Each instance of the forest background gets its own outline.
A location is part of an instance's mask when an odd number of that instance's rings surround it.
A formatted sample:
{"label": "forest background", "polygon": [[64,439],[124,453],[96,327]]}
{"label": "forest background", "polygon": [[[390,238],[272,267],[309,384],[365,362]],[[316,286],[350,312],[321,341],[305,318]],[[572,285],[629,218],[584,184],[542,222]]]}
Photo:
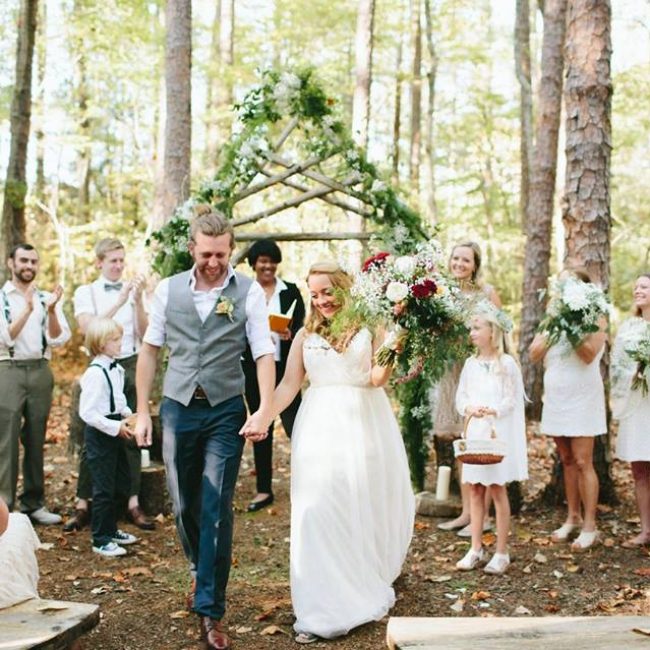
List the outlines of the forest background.
{"label": "forest background", "polygon": [[[192,3],[191,132],[191,181],[185,195],[212,177],[218,164],[218,152],[230,135],[235,115],[232,108],[258,79],[257,69],[314,66],[327,92],[338,101],[337,114],[352,126],[356,68],[358,17],[364,5],[373,7],[372,58],[367,134],[361,136],[370,158],[428,224],[437,226],[444,245],[470,238],[480,241],[485,251],[485,279],[496,287],[516,321],[521,307],[525,235],[525,211],[522,207],[522,135],[521,86],[515,68],[515,18],[523,6],[529,17],[532,97],[538,96],[543,28],[542,4],[501,0],[360,0],[293,0],[205,0]],[[163,221],[159,206],[165,139],[165,3],[160,0],[47,0],[39,3],[33,68],[31,129],[27,160],[27,236],[42,252],[41,286],[63,281],[68,298],[76,286],[94,277],[92,246],[98,238],[112,234],[125,240],[133,272],[148,270],[147,235]],[[611,295],[621,313],[628,311],[633,277],[649,267],[650,237],[648,169],[650,73],[650,1],[619,0],[612,5],[613,147],[611,161]],[[5,177],[10,143],[10,109],[14,87],[19,0],[7,0],[0,5],[0,173]],[[350,216],[331,206],[309,202],[249,227],[256,232],[349,231]],[[326,255],[359,260],[359,243],[351,242],[285,242],[282,275],[300,281],[311,262]],[[562,118],[553,222],[552,269],[564,258],[565,239],[560,211],[564,182],[564,122]]]}

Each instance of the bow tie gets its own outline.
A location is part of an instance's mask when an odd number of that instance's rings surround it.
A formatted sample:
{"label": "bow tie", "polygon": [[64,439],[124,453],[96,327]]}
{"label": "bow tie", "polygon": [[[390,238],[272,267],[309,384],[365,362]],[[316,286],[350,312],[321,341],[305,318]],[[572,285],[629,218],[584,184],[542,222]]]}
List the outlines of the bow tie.
{"label": "bow tie", "polygon": [[118,366],[118,362],[115,360],[111,362],[109,366],[109,370],[111,370],[117,367]]}
{"label": "bow tie", "polygon": [[112,290],[119,291],[121,290],[123,286],[123,282],[118,282],[116,283],[104,283],[104,288],[107,292],[108,291]]}

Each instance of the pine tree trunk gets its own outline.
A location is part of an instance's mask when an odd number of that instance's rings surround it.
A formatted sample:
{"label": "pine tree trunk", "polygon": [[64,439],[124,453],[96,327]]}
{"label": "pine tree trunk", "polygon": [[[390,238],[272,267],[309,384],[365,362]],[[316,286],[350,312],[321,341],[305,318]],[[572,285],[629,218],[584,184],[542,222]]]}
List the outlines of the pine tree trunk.
{"label": "pine tree trunk", "polygon": [[400,39],[397,49],[396,62],[395,89],[395,99],[392,134],[392,157],[391,155],[392,179],[393,183],[399,184],[400,143],[401,133],[401,114],[402,92],[402,75],[401,71],[403,54],[403,44]]}
{"label": "pine tree trunk", "polygon": [[515,52],[515,60],[516,74],[520,88],[520,159],[521,172],[520,191],[520,212],[522,224],[525,230],[526,212],[529,196],[529,178],[532,165],[533,133],[533,112],[530,43],[530,8],[528,0],[516,0]]}
{"label": "pine tree trunk", "polygon": [[411,93],[411,123],[409,169],[409,175],[414,195],[418,196],[419,188],[421,145],[421,70],[422,44],[420,0],[411,0],[412,64]]}
{"label": "pine tree trunk", "polygon": [[372,77],[373,34],[375,9],[375,0],[359,0],[358,7],[355,48],[355,72],[356,80],[353,99],[352,134],[355,143],[363,148],[367,148],[370,111],[370,92]]}
{"label": "pine tree trunk", "polygon": [[427,109],[425,119],[425,144],[427,175],[427,189],[426,212],[429,222],[435,224],[437,220],[436,186],[435,173],[435,150],[434,137],[435,115],[436,82],[438,63],[438,58],[433,36],[431,0],[425,0],[424,4],[425,10],[426,39],[429,56],[429,68],[427,74],[427,88],[428,94]]}
{"label": "pine tree trunk", "polygon": [[[567,164],[562,216],[565,232],[565,262],[586,267],[593,279],[605,289],[609,289],[611,220],[610,205],[611,117],[612,86],[611,75],[611,6],[609,0],[571,0],[568,13],[566,57],[567,69],[565,93],[566,117],[566,154]],[[608,436],[600,436],[596,438],[594,462],[600,481],[600,502],[612,503],[616,498],[610,471],[610,453]],[[608,357],[606,353],[600,369],[607,375]]]}
{"label": "pine tree trunk", "polygon": [[37,59],[36,67],[37,73],[37,85],[35,107],[35,112],[37,117],[35,127],[36,149],[36,164],[35,195],[42,201],[44,200],[45,184],[44,157],[44,145],[45,135],[43,129],[43,125],[45,117],[45,79],[47,59],[46,31],[47,21],[47,3],[41,3],[39,12],[36,37]]}
{"label": "pine tree trunk", "polygon": [[547,288],[550,265],[552,224],[557,165],[558,140],[561,115],[565,30],[567,6],[567,0],[545,0],[541,74],[537,103],[537,116],[535,130],[535,140],[529,197],[527,208],[522,311],[519,350],[526,392],[531,401],[527,406],[527,416],[534,420],[539,420],[541,412],[543,369],[540,364],[532,364],[529,360],[528,349],[545,309],[545,303],[539,299],[539,291]]}
{"label": "pine tree trunk", "polygon": [[191,0],[167,0],[166,9],[166,52],[165,56],[166,108],[164,170],[163,179],[163,215],[164,221],[170,220],[175,208],[188,198],[190,189],[191,137]]}
{"label": "pine tree trunk", "polygon": [[212,28],[212,35],[210,51],[210,60],[207,71],[206,104],[204,117],[205,139],[205,148],[203,154],[203,162],[207,175],[211,175],[216,166],[219,134],[217,120],[217,87],[220,77],[220,52],[219,48],[221,17],[221,0],[217,0],[215,7],[215,15]]}
{"label": "pine tree trunk", "polygon": [[7,255],[15,244],[25,240],[26,233],[25,210],[25,199],[27,191],[26,168],[31,116],[31,98],[32,68],[37,20],[38,0],[21,0],[17,30],[16,76],[11,109],[11,118],[10,122],[11,140],[4,195],[2,218],[2,240],[0,244],[2,268],[0,275],[5,273]]}

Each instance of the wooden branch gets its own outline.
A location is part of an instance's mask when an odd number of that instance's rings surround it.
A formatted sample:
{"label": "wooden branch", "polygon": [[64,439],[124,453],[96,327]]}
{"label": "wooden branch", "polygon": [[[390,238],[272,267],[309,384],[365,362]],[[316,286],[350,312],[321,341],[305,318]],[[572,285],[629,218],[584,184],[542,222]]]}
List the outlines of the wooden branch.
{"label": "wooden branch", "polygon": [[293,117],[287,125],[284,130],[279,137],[273,148],[273,151],[276,151],[280,149],[286,140],[297,125],[298,123],[298,117]]}
{"label": "wooden branch", "polygon": [[[354,232],[343,232],[339,233],[323,232],[287,233],[240,233],[236,232],[236,242],[252,242],[264,239],[272,239],[278,241],[319,241],[342,240],[368,240],[372,237],[372,233],[362,232],[358,233]],[[250,247],[246,247],[247,252]]]}
{"label": "wooden branch", "polygon": [[[351,191],[348,187],[356,184],[362,180],[359,172],[355,172],[342,182],[336,181],[323,174],[306,170],[302,174],[302,175],[315,181],[332,188],[334,190],[339,191],[365,202],[363,195],[357,192]],[[290,167],[290,163],[276,154],[272,154],[269,158],[272,162],[286,168]]]}
{"label": "wooden branch", "polygon": [[[372,213],[363,210],[334,196],[324,195],[317,198],[329,204],[347,211],[354,212],[368,219]],[[292,180],[285,179],[281,181],[283,185],[302,192],[307,192],[310,188],[307,186]],[[270,175],[270,172],[264,170],[260,172],[266,175]]]}
{"label": "wooden branch", "polygon": [[286,201],[268,210],[264,210],[255,214],[232,221],[233,226],[237,226],[254,222],[282,211],[301,204],[312,199],[333,192],[332,188],[326,187],[319,187]]}
{"label": "wooden branch", "polygon": [[302,163],[296,163],[279,174],[273,175],[262,166],[258,172],[268,176],[267,179],[255,185],[251,185],[237,194],[233,199],[233,203],[236,203],[251,195],[263,190],[279,182],[281,183],[287,178],[297,173],[301,173],[308,168],[324,160],[318,157],[313,157]]}

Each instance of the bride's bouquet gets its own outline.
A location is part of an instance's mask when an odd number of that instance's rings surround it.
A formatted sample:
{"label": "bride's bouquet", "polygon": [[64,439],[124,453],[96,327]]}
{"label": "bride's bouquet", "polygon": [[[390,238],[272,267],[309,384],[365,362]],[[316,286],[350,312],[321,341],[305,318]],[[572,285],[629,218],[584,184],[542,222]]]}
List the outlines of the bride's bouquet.
{"label": "bride's bouquet", "polygon": [[389,334],[375,356],[378,364],[385,366],[394,365],[398,357],[405,360],[405,367],[410,369],[408,378],[414,376],[427,365],[434,376],[442,374],[448,362],[460,356],[459,348],[464,347],[467,332],[465,322],[464,299],[457,284],[442,270],[447,265],[440,244],[435,240],[431,240],[418,246],[412,255],[395,256],[382,252],[366,260],[352,287],[351,293],[357,309],[364,314],[366,322],[389,323]]}
{"label": "bride's bouquet", "polygon": [[546,314],[539,326],[539,331],[546,333],[549,344],[553,345],[559,342],[564,334],[573,348],[577,348],[587,335],[598,331],[601,317],[610,315],[610,305],[602,289],[592,283],[586,283],[574,277],[569,277],[551,282],[550,299]]}
{"label": "bride's bouquet", "polygon": [[648,381],[650,373],[650,328],[646,327],[642,337],[635,340],[631,345],[625,349],[626,354],[636,363],[636,368],[632,378],[631,389],[640,391],[644,397],[648,395],[649,390]]}

